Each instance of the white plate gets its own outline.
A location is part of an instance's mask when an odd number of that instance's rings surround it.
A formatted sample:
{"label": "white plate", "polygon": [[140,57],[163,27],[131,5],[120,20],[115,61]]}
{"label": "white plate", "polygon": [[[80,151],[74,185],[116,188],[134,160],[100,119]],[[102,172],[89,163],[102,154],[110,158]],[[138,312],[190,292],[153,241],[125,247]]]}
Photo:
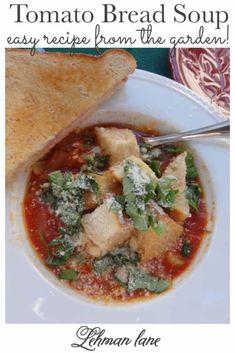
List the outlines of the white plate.
{"label": "white plate", "polygon": [[[20,175],[18,179],[7,191],[6,248],[6,322],[11,323],[225,323],[229,321],[229,145],[224,141],[200,142],[191,143],[197,154],[197,164],[203,179],[210,215],[214,216],[214,228],[212,234],[206,240],[190,271],[174,284],[173,289],[154,299],[133,304],[113,306],[92,302],[77,295],[60,284],[44,267],[35,256],[28,243],[22,221],[21,208],[21,203],[25,185],[25,175]],[[191,91],[171,80],[144,71],[136,70],[122,89],[118,92],[92,117],[88,119],[87,124],[99,120],[113,120],[120,116],[122,121],[128,122],[125,114],[116,114],[117,111],[122,112],[135,113],[128,119],[137,124],[147,122],[148,118],[143,118],[140,114],[149,115],[159,120],[165,121],[181,130],[191,129],[209,125],[224,119],[214,108]],[[213,222],[209,222],[212,230]]]}

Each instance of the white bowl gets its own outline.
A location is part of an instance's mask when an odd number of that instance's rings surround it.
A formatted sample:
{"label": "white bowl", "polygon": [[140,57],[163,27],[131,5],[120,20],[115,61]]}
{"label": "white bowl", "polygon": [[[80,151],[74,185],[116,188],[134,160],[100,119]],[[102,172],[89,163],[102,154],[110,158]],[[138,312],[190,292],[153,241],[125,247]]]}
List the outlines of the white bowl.
{"label": "white bowl", "polygon": [[[6,248],[6,322],[37,323],[166,323],[217,323],[228,322],[229,316],[229,163],[229,147],[225,140],[202,141],[189,144],[195,151],[196,161],[206,195],[209,214],[208,230],[209,234],[204,241],[193,264],[185,274],[175,281],[172,289],[152,299],[123,305],[106,305],[102,303],[89,300],[63,285],[48,271],[35,254],[28,241],[22,217],[22,201],[27,180],[27,173],[22,173],[12,185],[7,189]],[[173,129],[188,130],[212,124],[224,118],[211,106],[191,91],[172,81],[157,75],[138,70],[130,78],[125,86],[110,99],[99,111],[84,122],[80,128],[99,122],[114,122],[127,123],[134,126],[155,125],[164,133]]]}

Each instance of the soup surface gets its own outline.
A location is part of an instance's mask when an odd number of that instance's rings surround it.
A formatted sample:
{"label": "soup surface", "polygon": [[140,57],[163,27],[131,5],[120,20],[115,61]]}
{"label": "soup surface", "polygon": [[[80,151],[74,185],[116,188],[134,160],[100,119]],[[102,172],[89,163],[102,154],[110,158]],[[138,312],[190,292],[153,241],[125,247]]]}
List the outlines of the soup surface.
{"label": "soup surface", "polygon": [[62,281],[81,294],[89,297],[106,301],[126,301],[154,296],[170,288],[173,280],[187,269],[195,256],[206,233],[207,211],[203,191],[195,164],[192,151],[182,145],[163,145],[157,148],[153,148],[141,142],[140,136],[156,134],[153,130],[137,131],[122,126],[104,125],[91,127],[78,132],[74,131],[49,152],[44,158],[33,165],[26,191],[23,206],[27,231],[32,246],[45,265],[49,269]]}

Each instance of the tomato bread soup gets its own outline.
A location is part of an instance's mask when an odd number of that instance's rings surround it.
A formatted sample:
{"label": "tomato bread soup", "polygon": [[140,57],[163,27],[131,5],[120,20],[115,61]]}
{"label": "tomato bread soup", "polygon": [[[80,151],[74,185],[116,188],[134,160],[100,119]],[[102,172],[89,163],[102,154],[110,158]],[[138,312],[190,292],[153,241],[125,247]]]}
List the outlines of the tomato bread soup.
{"label": "tomato bread soup", "polygon": [[186,146],[178,144],[170,145],[162,145],[154,149],[149,145],[142,143],[141,134],[148,135],[157,134],[152,131],[136,131],[125,126],[109,125],[107,126],[95,126],[70,134],[47,154],[44,158],[33,165],[26,191],[24,201],[25,222],[29,238],[33,248],[47,268],[59,279],[82,295],[105,301],[129,301],[139,298],[151,297],[169,289],[175,278],[184,272],[191,264],[206,233],[207,211],[203,190],[194,160],[193,153]]}

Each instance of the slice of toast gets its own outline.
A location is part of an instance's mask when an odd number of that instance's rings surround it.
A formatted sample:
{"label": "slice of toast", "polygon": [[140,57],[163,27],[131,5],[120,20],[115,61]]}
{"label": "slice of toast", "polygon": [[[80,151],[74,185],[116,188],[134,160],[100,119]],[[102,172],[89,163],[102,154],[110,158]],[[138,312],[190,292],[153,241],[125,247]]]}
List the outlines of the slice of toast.
{"label": "slice of toast", "polygon": [[132,55],[122,49],[112,49],[99,56],[94,56],[78,53],[72,55],[63,53],[37,52],[34,57],[30,56],[29,50],[10,49],[6,51],[6,180],[10,181],[16,173],[26,168],[39,159],[70,132],[78,126],[80,122],[93,112],[106,100],[126,81],[129,74],[133,72],[136,67],[136,62]]}

